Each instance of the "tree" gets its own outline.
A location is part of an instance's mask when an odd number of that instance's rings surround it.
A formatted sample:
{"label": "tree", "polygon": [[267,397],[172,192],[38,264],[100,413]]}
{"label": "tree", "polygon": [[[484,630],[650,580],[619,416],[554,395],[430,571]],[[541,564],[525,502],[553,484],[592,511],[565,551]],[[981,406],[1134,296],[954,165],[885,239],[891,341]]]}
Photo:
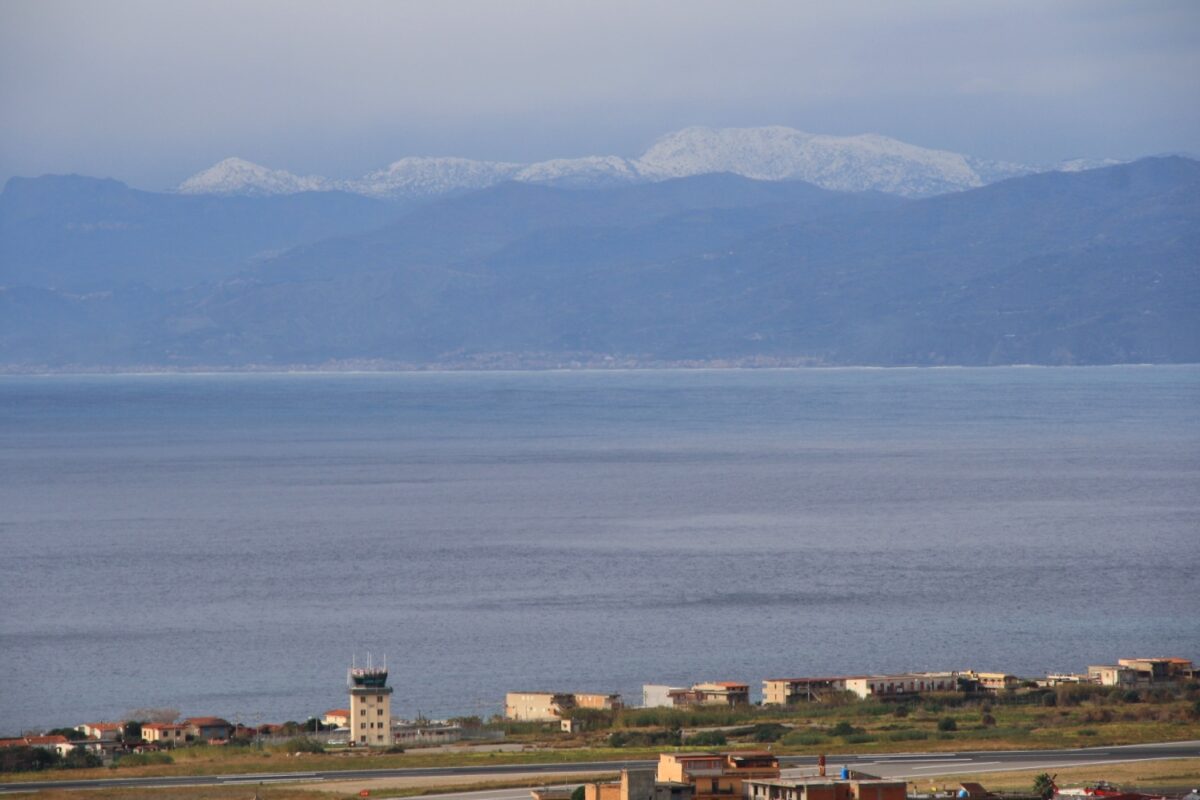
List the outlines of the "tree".
{"label": "tree", "polygon": [[92,768],[102,766],[102,759],[97,755],[89,751],[83,747],[75,747],[70,750],[63,759],[63,766],[69,768]]}
{"label": "tree", "polygon": [[131,741],[136,742],[142,738],[142,722],[135,720],[131,720],[124,723],[123,728],[123,738],[127,741]]}
{"label": "tree", "polygon": [[1044,800],[1049,800],[1055,793],[1054,777],[1044,772],[1035,777],[1033,787],[1033,792]]}
{"label": "tree", "polygon": [[123,717],[128,720],[139,720],[145,722],[168,723],[173,723],[180,717],[180,712],[178,709],[166,707],[148,707],[129,710]]}
{"label": "tree", "polygon": [[584,785],[580,785],[574,789],[571,795],[571,800],[585,800],[586,790]]}
{"label": "tree", "polygon": [[56,766],[61,760],[56,752],[38,747],[18,746],[14,747],[0,748],[0,772],[36,771]]}
{"label": "tree", "polygon": [[81,731],[71,728],[60,727],[51,729],[46,732],[47,735],[62,735],[70,741],[79,741],[87,738],[85,734]]}

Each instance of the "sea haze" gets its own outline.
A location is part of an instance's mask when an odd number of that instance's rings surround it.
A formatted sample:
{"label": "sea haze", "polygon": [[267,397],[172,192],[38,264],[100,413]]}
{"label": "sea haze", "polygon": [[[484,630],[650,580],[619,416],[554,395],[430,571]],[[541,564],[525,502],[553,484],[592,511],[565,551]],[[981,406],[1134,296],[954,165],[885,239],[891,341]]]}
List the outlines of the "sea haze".
{"label": "sea haze", "polygon": [[1128,655],[1199,655],[1200,367],[1163,367],[126,376],[0,378],[0,733],[115,717],[128,708],[154,705],[254,722],[301,719],[344,704],[344,671],[353,653],[387,654],[398,715],[492,714],[514,689],[618,691],[637,702],[641,683],[736,678],[759,688],[764,677],[917,669],[1074,670]]}

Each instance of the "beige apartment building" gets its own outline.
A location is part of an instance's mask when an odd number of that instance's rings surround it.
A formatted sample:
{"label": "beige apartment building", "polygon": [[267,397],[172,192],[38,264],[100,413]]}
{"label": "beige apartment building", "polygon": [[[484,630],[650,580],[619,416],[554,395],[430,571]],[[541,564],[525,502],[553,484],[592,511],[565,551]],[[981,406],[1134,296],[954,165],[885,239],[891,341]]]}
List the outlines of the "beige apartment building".
{"label": "beige apartment building", "polygon": [[803,702],[818,702],[831,695],[846,691],[845,677],[818,677],[816,678],[782,678],[764,679],[763,684],[763,705],[785,706]]}
{"label": "beige apartment building", "polygon": [[624,707],[620,694],[576,693],[573,696],[575,707],[583,709],[608,710],[618,710]]}
{"label": "beige apartment building", "polygon": [[171,745],[181,744],[187,741],[188,728],[182,724],[159,723],[146,723],[141,726],[141,739],[148,743]]}
{"label": "beige apartment building", "polygon": [[574,707],[574,696],[569,693],[541,692],[511,692],[506,694],[505,703],[505,718],[516,721],[544,722],[561,720],[564,711]]}
{"label": "beige apartment building", "polygon": [[966,671],[963,676],[976,682],[980,689],[994,693],[1019,688],[1022,680],[1017,676],[1005,673]]}
{"label": "beige apartment building", "polygon": [[857,676],[845,678],[845,689],[852,692],[862,699],[874,697],[892,697],[929,692],[946,692],[957,691],[958,685],[957,674],[950,672],[944,673],[917,673],[894,675]]}
{"label": "beige apartment building", "polygon": [[545,722],[560,721],[566,711],[573,709],[615,710],[623,708],[623,703],[620,695],[613,693],[570,693],[548,692],[509,692],[505,698],[505,718],[516,721]]}
{"label": "beige apartment building", "polygon": [[[707,682],[695,684],[687,689],[667,689],[668,705],[675,707],[700,706],[733,706],[749,704],[749,685],[737,682]],[[643,689],[644,695],[647,689],[657,689],[661,687],[648,686]]]}
{"label": "beige apartment building", "polygon": [[348,672],[348,686],[350,702],[349,715],[350,738],[353,743],[360,746],[389,746],[393,744],[390,703],[393,688],[386,685],[388,674],[387,668],[370,667],[352,667]]}

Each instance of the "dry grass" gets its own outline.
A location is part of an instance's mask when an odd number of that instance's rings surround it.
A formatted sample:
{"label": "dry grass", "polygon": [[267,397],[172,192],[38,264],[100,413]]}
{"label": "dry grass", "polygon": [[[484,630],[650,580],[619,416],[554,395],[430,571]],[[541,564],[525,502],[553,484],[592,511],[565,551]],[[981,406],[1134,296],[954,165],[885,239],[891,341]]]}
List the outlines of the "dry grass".
{"label": "dry grass", "polygon": [[918,789],[927,789],[930,785],[953,786],[963,781],[975,781],[994,791],[1028,791],[1032,789],[1034,778],[1043,771],[1057,776],[1056,781],[1061,787],[1104,780],[1129,788],[1148,790],[1170,790],[1189,789],[1200,786],[1200,758],[1091,765],[1065,768],[947,775],[921,778]]}
{"label": "dry grass", "polygon": [[[156,800],[169,797],[173,800],[251,800],[256,796],[262,800],[358,800],[360,791],[368,788],[372,797],[389,798],[419,797],[425,795],[526,787],[547,779],[544,774],[534,778],[526,777],[520,780],[417,786],[398,783],[399,779],[387,778],[319,784],[279,784],[197,787],[144,788],[140,789],[122,788],[91,790],[70,790],[56,789],[42,790],[32,787],[29,793],[10,794],[5,797],[26,797],[32,800]],[[553,776],[553,783],[571,783],[583,780],[608,780],[617,778],[615,774],[576,776],[569,775]]]}

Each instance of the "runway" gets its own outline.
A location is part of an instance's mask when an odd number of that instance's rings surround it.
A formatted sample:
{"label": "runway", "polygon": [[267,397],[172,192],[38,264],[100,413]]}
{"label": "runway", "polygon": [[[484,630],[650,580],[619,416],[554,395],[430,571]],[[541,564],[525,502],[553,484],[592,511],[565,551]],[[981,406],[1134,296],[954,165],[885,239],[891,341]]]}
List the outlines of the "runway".
{"label": "runway", "polygon": [[[461,778],[463,782],[509,781],[518,776],[530,778],[529,787],[429,795],[440,800],[528,800],[530,787],[552,783],[555,776],[612,773],[624,769],[653,768],[655,760],[626,760],[541,764],[524,764],[472,767],[405,768],[187,776],[152,778],[111,778],[88,780],[64,780],[0,784],[0,794],[45,789],[154,788],[304,782],[315,783],[439,777]],[[885,777],[917,779],[921,777],[997,771],[1037,769],[1165,759],[1200,758],[1200,741],[1191,741],[1080,749],[827,755],[827,767],[832,775],[843,766]],[[816,766],[816,756],[781,756],[784,778]]]}

